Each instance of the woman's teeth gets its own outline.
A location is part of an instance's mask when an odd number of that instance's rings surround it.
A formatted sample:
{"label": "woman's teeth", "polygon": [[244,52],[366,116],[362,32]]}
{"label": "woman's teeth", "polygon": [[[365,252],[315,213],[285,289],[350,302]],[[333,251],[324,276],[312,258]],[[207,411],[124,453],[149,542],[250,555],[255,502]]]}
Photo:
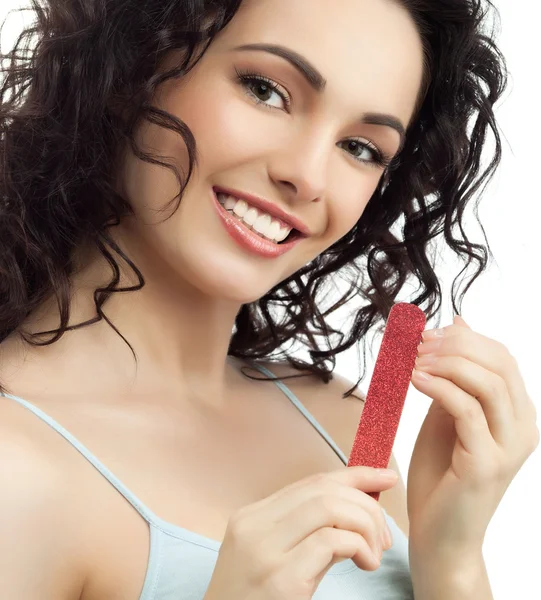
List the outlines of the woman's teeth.
{"label": "woman's teeth", "polygon": [[246,201],[225,194],[217,193],[218,200],[227,211],[232,213],[251,229],[255,230],[260,235],[276,243],[283,241],[289,234],[293,228],[291,227],[281,227],[280,223],[272,218],[270,215],[248,205]]}

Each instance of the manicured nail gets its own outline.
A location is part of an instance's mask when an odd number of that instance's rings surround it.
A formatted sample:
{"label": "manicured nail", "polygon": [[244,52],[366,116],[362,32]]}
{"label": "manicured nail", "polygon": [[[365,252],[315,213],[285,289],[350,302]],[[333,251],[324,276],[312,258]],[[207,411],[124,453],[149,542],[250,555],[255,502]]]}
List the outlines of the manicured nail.
{"label": "manicured nail", "polygon": [[433,379],[432,375],[420,370],[414,369],[414,376],[418,379],[426,381]]}
{"label": "manicured nail", "polygon": [[436,339],[429,340],[420,344],[417,348],[418,354],[427,354],[435,352],[442,346],[444,340],[441,338],[434,338]]}
{"label": "manicured nail", "polygon": [[382,468],[383,469],[376,469],[375,472],[378,477],[385,478],[391,480],[395,479],[399,476],[398,475],[394,470],[390,469],[386,469]]}
{"label": "manicured nail", "polygon": [[433,364],[434,363],[438,360],[438,356],[434,354],[430,354],[426,355],[422,355],[417,357],[415,361],[416,368],[417,367],[421,367]]}
{"label": "manicured nail", "polygon": [[443,337],[445,333],[443,329],[444,328],[438,328],[440,329],[427,330],[422,333],[423,340]]}

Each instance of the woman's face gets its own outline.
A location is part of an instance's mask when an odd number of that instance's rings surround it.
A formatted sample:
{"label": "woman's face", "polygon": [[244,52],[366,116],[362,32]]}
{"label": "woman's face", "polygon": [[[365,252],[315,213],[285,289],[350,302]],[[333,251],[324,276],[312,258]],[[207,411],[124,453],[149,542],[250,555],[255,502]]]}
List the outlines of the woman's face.
{"label": "woman's face", "polygon": [[[156,96],[155,104],[183,120],[191,130],[197,143],[198,163],[176,213],[165,221],[172,211],[158,212],[180,191],[172,171],[140,161],[129,153],[120,180],[136,214],[122,225],[135,262],[146,275],[160,273],[215,297],[243,304],[256,300],[344,236],[356,224],[385,170],[376,160],[379,153],[392,158],[399,150],[402,135],[393,126],[364,122],[369,112],[388,115],[405,129],[411,119],[421,83],[423,58],[421,40],[407,11],[392,0],[246,0],[228,26],[223,30],[191,73],[183,79],[166,81]],[[312,233],[283,255],[274,258],[262,257],[238,245],[226,230],[215,206],[214,188],[219,187],[261,197],[302,221]],[[186,147],[178,134],[145,123],[137,134],[143,150],[163,156],[185,173],[188,165]],[[299,56],[322,75],[306,75],[289,60],[268,50],[242,47],[265,44]],[[179,54],[171,54],[159,69],[164,70],[179,63]]]}

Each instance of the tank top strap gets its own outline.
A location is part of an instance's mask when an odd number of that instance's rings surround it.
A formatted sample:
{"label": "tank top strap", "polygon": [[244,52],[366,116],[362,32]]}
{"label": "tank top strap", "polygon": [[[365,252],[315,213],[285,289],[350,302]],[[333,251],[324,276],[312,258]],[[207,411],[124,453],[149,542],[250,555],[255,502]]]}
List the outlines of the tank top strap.
{"label": "tank top strap", "polygon": [[[13,400],[31,412],[62,436],[92,464],[130,503],[143,517],[148,522],[158,522],[158,517],[127,488],[95,455],[59,423],[43,411],[26,400],[14,395],[6,393],[0,393],[0,397],[4,397]],[[324,428],[306,408],[291,390],[280,379],[273,380],[276,376],[268,369],[258,364],[254,361],[247,361],[253,368],[270,377],[291,402],[303,415],[325,440],[346,466],[349,460]]]}
{"label": "tank top strap", "polygon": [[[340,449],[325,429],[306,408],[291,390],[280,380],[275,380],[274,382],[283,392],[294,405],[321,435],[335,452],[347,467],[348,459],[346,456]],[[273,378],[276,377],[271,371],[251,360],[249,364],[261,372]]]}
{"label": "tank top strap", "polygon": [[62,436],[86,458],[131,504],[147,522],[156,522],[156,515],[147,507],[87,448],[60,424],[40,409],[29,402],[17,396],[6,393],[0,393],[0,397],[8,398],[18,403],[33,413]]}

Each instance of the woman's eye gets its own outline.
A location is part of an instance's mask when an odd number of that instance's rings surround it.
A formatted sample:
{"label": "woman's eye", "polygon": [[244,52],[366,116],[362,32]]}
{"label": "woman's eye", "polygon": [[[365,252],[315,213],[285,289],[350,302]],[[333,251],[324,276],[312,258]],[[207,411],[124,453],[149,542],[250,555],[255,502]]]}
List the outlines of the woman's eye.
{"label": "woman's eye", "polygon": [[[281,88],[278,84],[259,73],[253,72],[242,72],[235,69],[238,81],[245,90],[248,96],[259,104],[267,108],[272,109],[287,110],[291,104],[291,99],[287,92]],[[348,139],[338,144],[355,159],[359,162],[373,166],[386,168],[391,163],[392,157],[382,152],[371,143],[353,139]]]}
{"label": "woman's eye", "polygon": [[[345,149],[350,153],[354,155],[354,157],[360,160],[364,160],[374,158],[375,153],[373,149],[366,144],[353,140],[348,140],[345,144]],[[366,156],[362,157],[363,152]]]}
{"label": "woman's eye", "polygon": [[246,90],[249,96],[256,100],[259,103],[270,108],[276,108],[280,109],[289,107],[290,100],[286,93],[282,92],[278,85],[272,81],[257,75],[244,74],[238,73],[238,78],[240,83]]}
{"label": "woman's eye", "polygon": [[385,155],[369,143],[356,140],[348,140],[344,142],[341,142],[343,148],[357,160],[360,162],[371,164],[377,166],[385,167],[389,165],[392,158]]}

